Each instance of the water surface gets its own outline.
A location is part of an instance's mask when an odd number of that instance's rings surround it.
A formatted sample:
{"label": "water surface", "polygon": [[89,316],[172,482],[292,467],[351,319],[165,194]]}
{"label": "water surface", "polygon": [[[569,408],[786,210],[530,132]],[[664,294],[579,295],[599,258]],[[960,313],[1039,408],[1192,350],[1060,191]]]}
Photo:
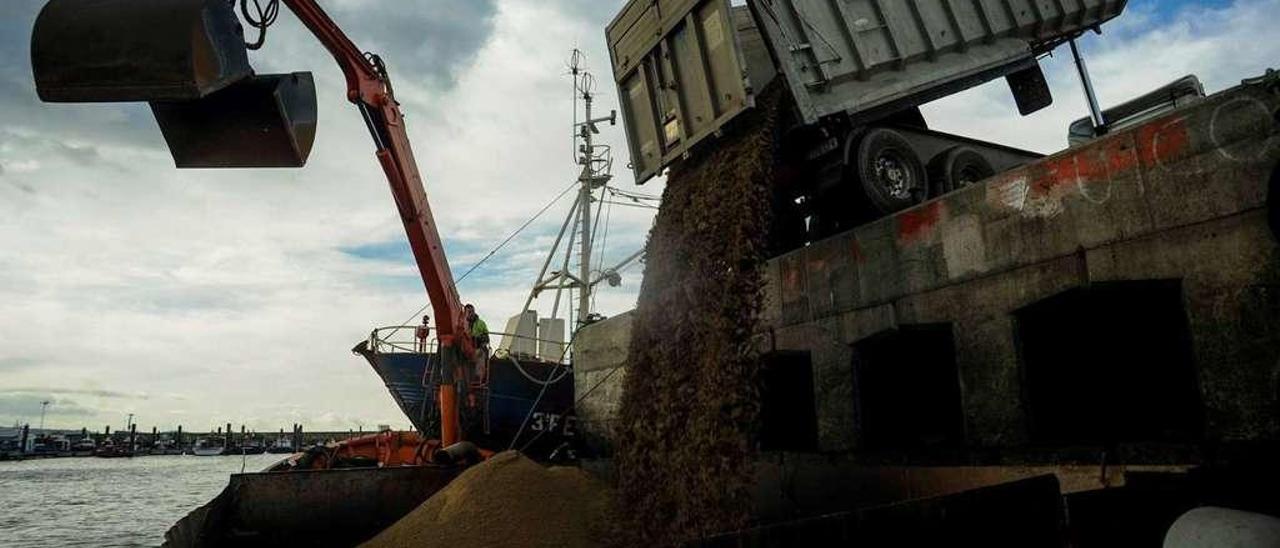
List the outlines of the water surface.
{"label": "water surface", "polygon": [[89,457],[75,458],[37,459],[15,462],[0,462],[0,547],[64,546],[156,546],[162,543],[164,532],[187,513],[209,501],[227,485],[230,473],[259,471],[283,456],[268,455],[203,457],[187,456],[154,456],[110,459]]}

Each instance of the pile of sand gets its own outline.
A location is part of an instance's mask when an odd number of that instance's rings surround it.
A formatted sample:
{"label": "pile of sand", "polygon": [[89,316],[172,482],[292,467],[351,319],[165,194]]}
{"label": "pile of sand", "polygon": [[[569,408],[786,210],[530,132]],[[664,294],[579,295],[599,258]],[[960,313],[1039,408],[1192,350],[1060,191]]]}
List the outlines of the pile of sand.
{"label": "pile of sand", "polygon": [[782,95],[776,86],[759,95],[756,110],[741,116],[734,129],[703,154],[673,166],[647,247],[645,271],[628,356],[628,368],[619,415],[615,460],[626,543],[637,545],[667,546],[745,525],[750,509],[752,433],[758,412],[758,356],[753,344],[762,297],[761,267],[767,252],[777,125]]}
{"label": "pile of sand", "polygon": [[406,547],[588,547],[608,544],[612,516],[611,495],[606,486],[579,469],[564,467],[545,467],[513,451],[507,451],[469,469],[399,521],[362,546],[375,548]]}

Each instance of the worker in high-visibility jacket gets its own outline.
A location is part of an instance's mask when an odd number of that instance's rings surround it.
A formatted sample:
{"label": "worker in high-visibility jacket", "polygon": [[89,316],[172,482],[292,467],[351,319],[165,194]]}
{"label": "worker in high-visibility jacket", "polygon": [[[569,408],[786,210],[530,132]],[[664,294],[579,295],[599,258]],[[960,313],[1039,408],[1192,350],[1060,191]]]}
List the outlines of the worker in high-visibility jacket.
{"label": "worker in high-visibility jacket", "polygon": [[474,362],[475,381],[483,383],[486,379],[490,340],[488,327],[483,319],[478,316],[472,304],[466,304],[464,308],[466,313],[472,338],[476,345],[476,352]]}

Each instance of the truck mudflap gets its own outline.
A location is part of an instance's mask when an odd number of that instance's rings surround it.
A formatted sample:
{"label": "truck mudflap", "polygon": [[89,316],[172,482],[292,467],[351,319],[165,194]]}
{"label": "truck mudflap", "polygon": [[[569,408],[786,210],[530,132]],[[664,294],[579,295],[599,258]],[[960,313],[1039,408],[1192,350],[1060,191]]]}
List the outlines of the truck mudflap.
{"label": "truck mudflap", "polygon": [[353,546],[369,539],[398,520],[445,486],[461,472],[462,467],[406,466],[400,467],[252,473],[232,475],[228,486],[213,500],[190,513],[166,532],[164,547],[273,546]]}

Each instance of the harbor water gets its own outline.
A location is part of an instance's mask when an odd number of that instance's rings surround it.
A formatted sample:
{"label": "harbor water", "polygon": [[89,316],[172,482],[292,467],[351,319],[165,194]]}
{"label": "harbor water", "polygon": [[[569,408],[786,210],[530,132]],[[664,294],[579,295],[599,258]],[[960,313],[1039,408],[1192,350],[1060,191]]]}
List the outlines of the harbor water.
{"label": "harbor water", "polygon": [[203,457],[189,456],[150,456],[130,458],[52,458],[0,463],[0,547],[79,546],[157,546],[162,544],[165,531],[188,512],[209,501],[225,487],[232,473],[260,471],[285,455],[265,455]]}

